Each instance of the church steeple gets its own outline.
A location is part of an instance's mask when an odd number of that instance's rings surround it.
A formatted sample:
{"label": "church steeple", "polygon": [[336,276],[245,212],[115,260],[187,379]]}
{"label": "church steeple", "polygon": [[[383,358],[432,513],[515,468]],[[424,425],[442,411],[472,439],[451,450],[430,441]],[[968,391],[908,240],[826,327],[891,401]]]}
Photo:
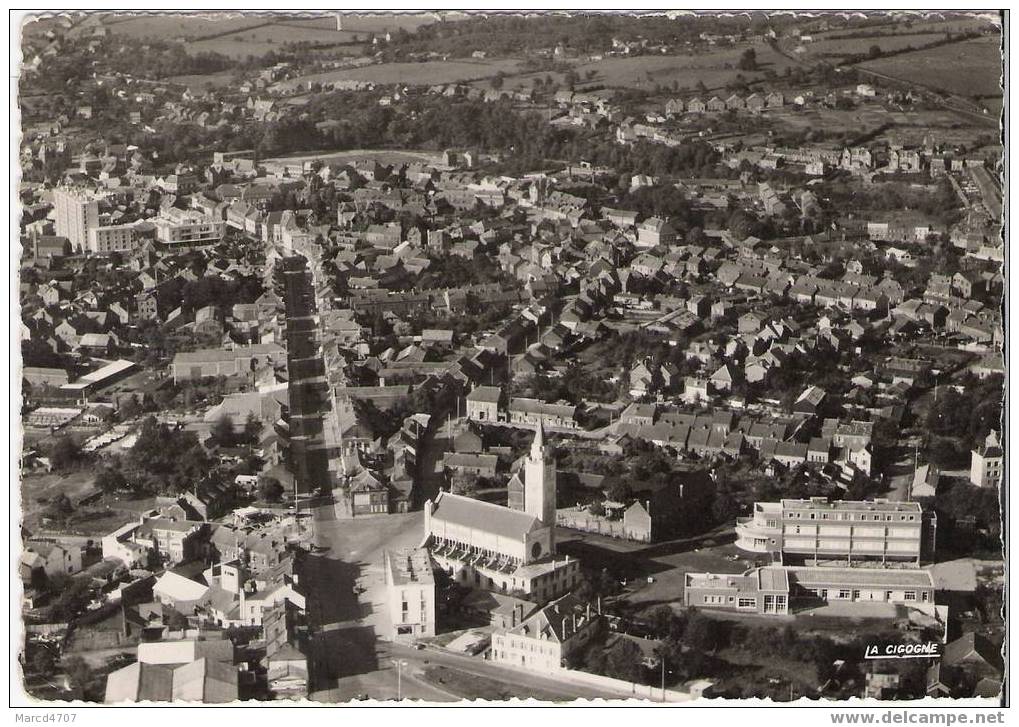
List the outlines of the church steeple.
{"label": "church steeple", "polygon": [[531,457],[534,459],[541,459],[544,455],[544,430],[542,420],[539,419],[535,435],[532,441],[531,452]]}
{"label": "church steeple", "polygon": [[551,447],[545,444],[544,429],[543,423],[539,420],[531,447],[530,453],[526,460],[524,470],[524,511],[537,518],[546,526],[554,526],[557,489],[555,459]]}

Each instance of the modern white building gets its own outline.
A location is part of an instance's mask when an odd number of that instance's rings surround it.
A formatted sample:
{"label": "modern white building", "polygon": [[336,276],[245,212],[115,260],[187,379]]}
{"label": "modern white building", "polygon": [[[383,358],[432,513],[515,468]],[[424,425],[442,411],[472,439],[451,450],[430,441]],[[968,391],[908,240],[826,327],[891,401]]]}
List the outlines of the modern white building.
{"label": "modern white building", "polygon": [[225,232],[226,223],[192,210],[183,210],[175,208],[170,208],[163,211],[160,217],[155,219],[157,241],[166,245],[177,247],[189,247],[215,244],[221,240]]}
{"label": "modern white building", "polygon": [[935,522],[933,513],[925,513],[917,502],[862,501],[829,501],[823,497],[804,500],[784,499],[777,503],[755,503],[753,517],[738,519],[736,525],[737,547],[750,552],[770,553],[776,562],[849,563],[868,561],[920,563],[921,557],[933,551]]}
{"label": "modern white building", "polygon": [[435,585],[431,559],[426,549],[420,548],[396,552],[386,551],[384,555],[384,571],[392,630],[391,635],[394,640],[402,636],[415,637],[434,636],[436,632]]}
{"label": "modern white building", "polygon": [[89,247],[89,230],[99,226],[98,203],[95,197],[88,190],[62,187],[53,190],[56,235],[67,238],[75,250],[83,250]]}
{"label": "modern white building", "polygon": [[742,574],[690,573],[685,574],[684,600],[688,607],[717,609],[751,614],[782,615],[790,613],[794,602],[805,608],[840,602],[884,604],[913,608],[931,616],[935,613],[935,586],[931,573],[924,569],[867,567],[844,568],[768,566],[749,570]]}

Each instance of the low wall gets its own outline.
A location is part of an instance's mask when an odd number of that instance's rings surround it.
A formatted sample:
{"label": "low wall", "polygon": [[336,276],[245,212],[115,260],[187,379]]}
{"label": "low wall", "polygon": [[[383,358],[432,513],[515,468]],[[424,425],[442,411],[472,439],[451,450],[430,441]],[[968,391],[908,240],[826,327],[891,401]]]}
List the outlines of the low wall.
{"label": "low wall", "polygon": [[651,542],[650,533],[635,533],[627,531],[622,520],[611,520],[593,515],[586,511],[561,510],[556,513],[556,526],[622,539],[638,542]]}
{"label": "low wall", "polygon": [[659,687],[633,683],[609,677],[576,670],[561,669],[553,676],[558,680],[604,689],[624,699],[630,698],[658,702],[685,702],[694,699],[689,693],[668,689],[664,691]]}

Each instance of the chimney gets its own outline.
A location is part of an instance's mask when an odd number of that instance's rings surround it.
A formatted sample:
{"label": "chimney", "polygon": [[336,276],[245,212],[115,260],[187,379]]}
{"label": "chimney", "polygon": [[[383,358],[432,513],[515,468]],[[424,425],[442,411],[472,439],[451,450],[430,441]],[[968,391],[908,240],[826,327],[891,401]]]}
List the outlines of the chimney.
{"label": "chimney", "polygon": [[600,594],[597,598],[597,613],[600,615],[602,612],[601,598]]}
{"label": "chimney", "polygon": [[590,603],[589,601],[586,605],[586,616],[587,620],[590,620],[591,616],[591,612]]}

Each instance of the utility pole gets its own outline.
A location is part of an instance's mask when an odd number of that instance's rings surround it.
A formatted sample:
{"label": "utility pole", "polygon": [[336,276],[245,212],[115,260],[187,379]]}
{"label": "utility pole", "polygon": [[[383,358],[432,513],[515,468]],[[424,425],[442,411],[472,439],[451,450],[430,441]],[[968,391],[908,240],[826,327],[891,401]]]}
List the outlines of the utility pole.
{"label": "utility pole", "polygon": [[661,667],[661,682],[662,700],[663,704],[666,700],[665,687],[665,661],[664,657],[660,657]]}
{"label": "utility pole", "polygon": [[397,702],[402,701],[402,667],[408,663],[403,660],[399,660],[393,659],[392,662],[397,668]]}

